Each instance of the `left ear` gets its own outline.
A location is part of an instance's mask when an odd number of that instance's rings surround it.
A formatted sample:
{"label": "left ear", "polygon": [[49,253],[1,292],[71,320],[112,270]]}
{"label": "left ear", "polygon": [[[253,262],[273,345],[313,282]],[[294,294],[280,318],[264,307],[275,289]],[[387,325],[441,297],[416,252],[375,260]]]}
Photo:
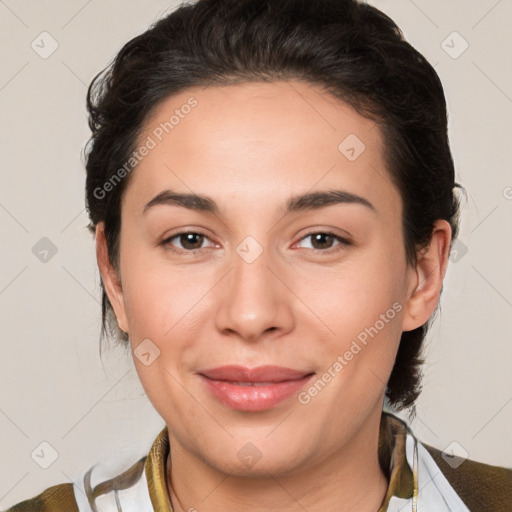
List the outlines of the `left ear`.
{"label": "left ear", "polygon": [[432,237],[428,247],[424,248],[418,255],[418,260],[415,267],[410,267],[410,284],[402,318],[402,331],[410,331],[426,323],[434,311],[439,301],[441,291],[449,260],[451,235],[451,225],[445,220],[440,219],[435,222]]}

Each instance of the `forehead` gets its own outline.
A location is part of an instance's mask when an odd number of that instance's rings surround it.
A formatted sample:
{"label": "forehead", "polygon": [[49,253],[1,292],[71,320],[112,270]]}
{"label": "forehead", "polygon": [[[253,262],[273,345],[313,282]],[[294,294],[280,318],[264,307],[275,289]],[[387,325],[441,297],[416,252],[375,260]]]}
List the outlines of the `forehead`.
{"label": "forehead", "polygon": [[377,207],[397,205],[398,194],[385,168],[381,132],[375,122],[358,114],[353,108],[314,85],[298,81],[253,82],[223,86],[189,88],[162,101],[146,121],[138,141],[138,148],[148,142],[152,147],[136,167],[126,194],[139,210],[155,195],[167,188],[215,196],[220,204],[243,194],[245,200],[262,205],[283,204],[290,196],[318,189],[344,189],[367,198]]}

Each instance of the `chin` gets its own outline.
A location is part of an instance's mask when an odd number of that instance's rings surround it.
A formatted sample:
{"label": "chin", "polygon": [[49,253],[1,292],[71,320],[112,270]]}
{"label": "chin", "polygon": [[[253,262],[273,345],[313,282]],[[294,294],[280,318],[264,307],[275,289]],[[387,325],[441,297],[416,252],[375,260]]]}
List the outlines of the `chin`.
{"label": "chin", "polygon": [[278,452],[273,458],[263,454],[256,456],[252,460],[246,456],[241,460],[236,456],[228,461],[225,457],[219,460],[219,459],[212,461],[216,470],[234,477],[247,478],[268,478],[270,475],[274,477],[283,476],[294,473],[302,461],[292,460],[287,458],[283,458],[283,454]]}
{"label": "chin", "polygon": [[273,476],[283,476],[296,472],[298,468],[302,470],[308,458],[304,445],[298,438],[296,444],[289,444],[284,450],[284,441],[275,442],[263,441],[264,437],[251,439],[250,435],[231,439],[226,446],[219,442],[217,450],[213,453],[209,447],[201,453],[197,454],[204,462],[216,470],[226,474],[239,477],[261,478],[268,478],[269,474]]}

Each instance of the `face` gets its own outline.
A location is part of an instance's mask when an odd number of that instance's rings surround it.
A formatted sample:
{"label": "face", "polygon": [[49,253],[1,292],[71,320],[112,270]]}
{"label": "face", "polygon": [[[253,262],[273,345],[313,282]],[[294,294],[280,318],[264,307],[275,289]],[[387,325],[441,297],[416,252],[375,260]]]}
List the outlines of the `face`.
{"label": "face", "polygon": [[[147,146],[123,195],[120,243],[120,280],[118,284],[103,272],[106,288],[120,324],[128,331],[137,372],[151,402],[168,425],[171,445],[177,453],[188,454],[214,468],[235,474],[289,474],[314,465],[334,453],[351,448],[371,418],[380,418],[385,385],[391,372],[402,331],[422,325],[430,313],[414,314],[410,301],[418,281],[418,270],[406,264],[402,226],[402,201],[385,167],[381,134],[375,123],[357,114],[350,107],[313,86],[298,82],[251,83],[187,90],[162,102],[147,121],[137,147]],[[296,371],[285,373],[210,371],[228,364],[249,369],[275,365]],[[187,200],[178,195],[196,195],[201,197]],[[246,380],[259,381],[259,385],[248,386]]]}

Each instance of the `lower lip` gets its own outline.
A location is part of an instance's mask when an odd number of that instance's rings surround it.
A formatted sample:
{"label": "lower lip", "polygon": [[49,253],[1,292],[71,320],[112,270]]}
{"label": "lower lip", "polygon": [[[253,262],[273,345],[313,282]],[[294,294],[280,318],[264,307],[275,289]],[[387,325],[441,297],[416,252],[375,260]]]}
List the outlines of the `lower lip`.
{"label": "lower lip", "polygon": [[200,376],[214,396],[221,402],[231,408],[243,411],[261,411],[269,409],[293,395],[298,393],[305,385],[309,381],[313,375],[311,374],[300,379],[259,386],[246,386],[238,385],[228,381],[214,380],[201,375]]}

